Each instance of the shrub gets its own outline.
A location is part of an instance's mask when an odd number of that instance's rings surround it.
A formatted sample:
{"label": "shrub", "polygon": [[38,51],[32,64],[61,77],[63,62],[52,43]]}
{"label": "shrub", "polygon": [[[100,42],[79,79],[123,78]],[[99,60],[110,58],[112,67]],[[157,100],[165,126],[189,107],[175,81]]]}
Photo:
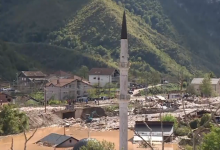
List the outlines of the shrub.
{"label": "shrub", "polygon": [[[211,115],[209,114],[204,114],[201,119],[200,124],[200,126],[204,125],[209,119],[211,121],[210,117],[211,119]],[[211,122],[207,123],[205,127],[210,127],[210,123]]]}
{"label": "shrub", "polygon": [[49,105],[57,105],[62,104],[62,102],[58,100],[50,100],[49,103]]}
{"label": "shrub", "polygon": [[105,110],[108,112],[112,112],[118,109],[119,109],[119,105],[114,105],[106,107],[105,106]]}
{"label": "shrub", "polygon": [[188,127],[184,126],[182,127],[180,127],[175,130],[175,135],[180,136],[185,136],[189,134],[190,133],[190,129]]}
{"label": "shrub", "polygon": [[162,116],[162,121],[165,121],[174,122],[174,130],[176,130],[178,126],[178,124],[177,120],[174,116],[170,114],[165,114],[167,115]]}
{"label": "shrub", "polygon": [[193,150],[193,147],[189,145],[186,145],[185,148],[185,150]]}
{"label": "shrub", "polygon": [[207,134],[206,133],[203,139],[203,143],[202,141],[200,149],[203,150],[219,150],[220,148],[220,135],[219,137],[220,133],[220,128],[218,127],[212,127],[211,132]]}
{"label": "shrub", "polygon": [[87,145],[80,148],[80,150],[115,150],[115,146],[114,143],[109,142],[105,141],[100,142],[96,141],[89,140],[91,141],[88,141]]}
{"label": "shrub", "polygon": [[14,106],[8,105],[4,105],[0,113],[0,135],[15,134],[23,132],[24,129],[28,129],[29,125],[28,120],[28,118],[25,113],[19,112],[19,110],[18,109],[14,109]]}
{"label": "shrub", "polygon": [[190,125],[191,129],[196,129],[199,125],[199,121],[200,123],[199,119],[196,119],[192,121],[191,120]]}

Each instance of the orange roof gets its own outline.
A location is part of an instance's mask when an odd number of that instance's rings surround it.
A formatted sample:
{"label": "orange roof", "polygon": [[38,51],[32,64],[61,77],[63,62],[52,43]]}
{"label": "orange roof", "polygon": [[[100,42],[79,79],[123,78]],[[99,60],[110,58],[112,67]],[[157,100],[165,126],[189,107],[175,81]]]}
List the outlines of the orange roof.
{"label": "orange roof", "polygon": [[72,82],[76,80],[74,79],[60,79],[56,80],[53,80],[50,82],[46,84],[46,86],[50,86],[51,84],[58,87],[62,87],[66,85],[71,83]]}

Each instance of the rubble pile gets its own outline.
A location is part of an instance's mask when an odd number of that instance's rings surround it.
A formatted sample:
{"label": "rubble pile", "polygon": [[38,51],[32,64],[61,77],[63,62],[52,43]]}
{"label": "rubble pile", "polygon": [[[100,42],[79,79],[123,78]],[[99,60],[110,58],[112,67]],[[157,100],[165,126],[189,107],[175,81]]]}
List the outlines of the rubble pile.
{"label": "rubble pile", "polygon": [[35,111],[30,112],[32,113],[27,113],[27,115],[29,119],[29,124],[31,129],[36,128],[43,127],[52,126],[56,126],[62,124],[64,122],[63,119],[60,118],[56,115],[50,112],[47,113]]}
{"label": "rubble pile", "polygon": [[[45,107],[22,107],[18,109],[21,111],[27,112],[32,111],[37,111],[41,112],[45,110]],[[48,111],[58,111],[63,110],[66,108],[63,106],[59,106],[55,107],[47,106],[46,109]]]}
{"label": "rubble pile", "polygon": [[[110,117],[106,116],[108,117],[103,117],[92,120],[94,121],[90,123],[87,123],[86,126],[90,128],[92,130],[100,131],[109,130],[119,129],[119,119],[118,115],[117,117]],[[128,124],[128,128],[132,129],[134,127],[135,121],[141,121],[145,120],[145,115],[130,115],[129,117],[128,115],[128,120],[129,120]]]}

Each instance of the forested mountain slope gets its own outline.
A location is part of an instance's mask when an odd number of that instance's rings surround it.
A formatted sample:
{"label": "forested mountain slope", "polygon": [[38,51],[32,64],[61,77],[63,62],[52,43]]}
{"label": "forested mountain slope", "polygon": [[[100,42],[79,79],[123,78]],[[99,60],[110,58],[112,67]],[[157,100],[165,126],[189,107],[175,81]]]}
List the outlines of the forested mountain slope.
{"label": "forested mountain slope", "polygon": [[[19,45],[14,44],[13,49],[37,62],[47,68],[54,69],[63,69],[71,71],[78,69],[80,65],[88,65],[88,68],[109,65],[117,68],[120,46],[120,34],[123,9],[126,9],[129,38],[130,61],[132,62],[131,73],[135,74],[139,72],[156,70],[160,72],[173,75],[177,75],[180,70],[186,75],[195,74],[200,70],[206,71],[212,71],[220,76],[219,64],[220,66],[220,45],[219,41],[220,17],[219,13],[220,3],[216,0],[132,0],[66,0],[28,0],[1,0],[0,5],[0,38],[5,41],[10,42],[19,43]],[[56,57],[58,55],[63,57]],[[73,63],[77,65],[70,65]]]}

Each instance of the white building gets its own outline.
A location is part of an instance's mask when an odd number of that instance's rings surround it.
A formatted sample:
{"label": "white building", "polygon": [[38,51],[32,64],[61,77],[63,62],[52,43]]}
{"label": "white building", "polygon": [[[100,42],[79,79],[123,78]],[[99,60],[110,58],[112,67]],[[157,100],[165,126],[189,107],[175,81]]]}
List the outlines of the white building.
{"label": "white building", "polygon": [[92,86],[87,82],[82,80],[74,79],[57,79],[59,80],[54,80],[46,84],[45,93],[46,100],[50,100],[52,98],[58,100],[66,100],[70,98],[74,98],[75,99],[78,97],[84,96],[88,96],[88,90],[92,88]]}
{"label": "white building", "polygon": [[[135,124],[135,132],[136,132],[145,140],[150,142],[162,142],[163,139],[167,139],[167,142],[171,142],[172,140],[172,135],[174,131],[174,122],[163,122],[163,135],[162,137],[161,122],[159,121],[136,121]],[[141,138],[134,134],[133,143],[141,142],[142,140]],[[147,123],[148,127],[146,125]]]}
{"label": "white building", "polygon": [[108,83],[115,83],[119,82],[119,78],[120,76],[119,71],[113,68],[92,68],[89,73],[89,81],[91,85],[100,85],[98,86],[103,87]]}
{"label": "white building", "polygon": [[[220,79],[218,78],[211,78],[210,81],[211,79],[211,84],[214,92],[219,96],[220,94]],[[191,82],[191,86],[192,84],[194,88],[197,92],[201,93],[200,89],[200,85],[201,86],[204,79],[205,78],[194,78]]]}

